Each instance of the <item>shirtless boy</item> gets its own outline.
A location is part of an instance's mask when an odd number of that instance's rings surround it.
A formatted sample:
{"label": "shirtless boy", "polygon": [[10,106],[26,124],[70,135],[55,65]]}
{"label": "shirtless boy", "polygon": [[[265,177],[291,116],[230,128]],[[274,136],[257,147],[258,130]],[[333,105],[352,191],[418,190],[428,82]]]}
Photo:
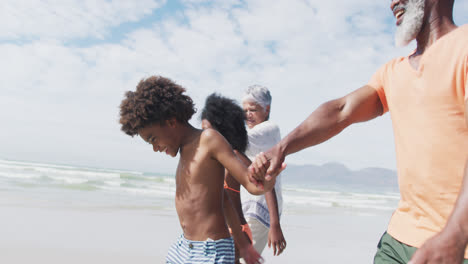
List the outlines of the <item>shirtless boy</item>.
{"label": "shirtless boy", "polygon": [[170,249],[166,259],[166,263],[233,263],[235,258],[234,249],[234,243],[227,228],[223,211],[223,201],[224,167],[252,194],[261,194],[273,188],[274,182],[266,181],[264,187],[253,179],[247,167],[239,161],[228,142],[214,129],[199,130],[190,125],[188,121],[195,112],[194,105],[190,97],[184,94],[185,89],[169,79],[158,76],[153,76],[141,81],[137,86],[135,92],[128,91],[120,106],[120,122],[125,133],[131,136],[138,135],[152,146],[155,152],[163,152],[173,157],[179,153],[180,157],[176,173],[176,195],[175,199],[176,209],[183,232],[176,243]]}

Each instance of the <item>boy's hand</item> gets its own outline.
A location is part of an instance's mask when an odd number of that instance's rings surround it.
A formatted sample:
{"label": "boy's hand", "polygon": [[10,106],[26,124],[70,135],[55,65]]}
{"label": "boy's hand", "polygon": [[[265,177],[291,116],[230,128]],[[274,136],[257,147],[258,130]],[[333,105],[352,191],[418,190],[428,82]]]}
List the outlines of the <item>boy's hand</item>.
{"label": "boy's hand", "polygon": [[256,251],[252,245],[253,244],[247,244],[244,248],[240,248],[239,251],[240,256],[244,259],[247,264],[259,264],[264,262],[264,261],[260,254]]}
{"label": "boy's hand", "polygon": [[266,156],[263,152],[258,153],[250,166],[253,167],[254,176],[257,180],[262,181],[265,179],[265,175],[270,164]]}
{"label": "boy's hand", "polygon": [[263,180],[260,180],[256,178],[259,176],[255,176],[255,170],[253,166],[252,165],[248,167],[248,178],[251,183],[252,183],[256,186],[263,190],[264,188]]}
{"label": "boy's hand", "polygon": [[262,151],[261,153],[257,155],[248,169],[249,171],[249,181],[251,182],[257,186],[260,186],[263,190],[264,184],[265,176],[269,163],[267,160],[265,155],[264,155]]}
{"label": "boy's hand", "polygon": [[250,167],[253,167],[252,171],[256,180],[262,181],[264,180],[269,181],[276,177],[282,171],[286,168],[286,164],[284,162],[284,156],[280,159],[275,157],[275,146],[266,153],[260,152],[255,158]]}

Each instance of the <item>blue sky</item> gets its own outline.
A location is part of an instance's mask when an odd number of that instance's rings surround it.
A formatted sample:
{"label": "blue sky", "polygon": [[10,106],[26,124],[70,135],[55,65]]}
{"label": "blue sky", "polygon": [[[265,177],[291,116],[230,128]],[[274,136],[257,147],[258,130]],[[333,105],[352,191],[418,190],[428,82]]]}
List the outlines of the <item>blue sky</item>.
{"label": "blue sky", "polygon": [[[270,88],[273,98],[271,119],[280,126],[283,135],[287,134],[323,102],[344,95],[365,84],[381,64],[395,56],[407,55],[415,44],[398,50],[393,44],[394,20],[389,8],[390,1],[360,0],[285,0],[217,1],[195,0],[165,1],[161,0],[119,1],[17,1],[9,0],[0,2],[0,86],[2,90],[0,109],[0,119],[4,125],[0,131],[0,158],[172,173],[178,160],[152,152],[150,147],[138,138],[130,138],[119,131],[118,107],[125,91],[132,90],[140,79],[156,74],[169,77],[187,88],[198,109],[202,109],[205,97],[214,91],[238,100],[246,87],[253,84],[263,84]],[[390,117],[386,115],[369,123],[354,125],[330,141],[288,157],[287,162],[319,164],[330,162],[341,162],[352,168],[375,167],[395,168],[394,146]],[[456,0],[455,21],[460,25],[468,23],[468,1]],[[195,126],[200,126],[198,113],[190,122]]]}

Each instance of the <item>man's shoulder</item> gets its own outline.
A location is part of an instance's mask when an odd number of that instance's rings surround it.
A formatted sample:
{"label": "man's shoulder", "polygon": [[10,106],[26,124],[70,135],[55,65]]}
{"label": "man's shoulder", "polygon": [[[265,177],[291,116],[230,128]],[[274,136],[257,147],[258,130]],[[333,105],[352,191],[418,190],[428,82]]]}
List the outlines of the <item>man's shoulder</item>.
{"label": "man's shoulder", "polygon": [[459,51],[463,52],[468,53],[468,24],[466,24],[461,26],[460,26],[456,29],[453,32],[453,40],[449,40],[452,45],[459,46],[461,50]]}
{"label": "man's shoulder", "polygon": [[382,67],[391,68],[393,68],[397,66],[405,60],[407,58],[404,56],[400,56],[396,57],[386,62]]}
{"label": "man's shoulder", "polygon": [[458,26],[454,31],[455,34],[460,36],[461,37],[465,37],[463,38],[468,39],[468,24],[463,24],[465,25]]}
{"label": "man's shoulder", "polygon": [[[460,63],[465,64],[468,57],[468,24],[460,26],[443,36],[434,43],[426,53],[429,58],[434,63],[438,65],[444,65],[443,67],[447,67],[445,65],[453,63],[458,64]],[[430,61],[427,58],[426,61]]]}
{"label": "man's shoulder", "polygon": [[386,76],[390,75],[400,66],[401,66],[404,61],[406,57],[402,56],[398,56],[400,57],[396,57],[388,61],[382,65],[380,67],[377,71],[376,74],[380,74],[382,76]]}

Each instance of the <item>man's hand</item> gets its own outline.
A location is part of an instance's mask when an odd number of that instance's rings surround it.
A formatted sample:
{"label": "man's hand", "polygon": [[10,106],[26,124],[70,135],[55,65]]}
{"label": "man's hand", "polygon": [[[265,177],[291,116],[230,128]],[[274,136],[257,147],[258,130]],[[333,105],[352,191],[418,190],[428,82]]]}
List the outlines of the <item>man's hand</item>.
{"label": "man's hand", "polygon": [[269,231],[268,240],[268,246],[270,249],[272,245],[273,247],[273,254],[274,256],[278,256],[283,252],[286,247],[286,241],[283,235],[281,228],[279,224],[276,225],[272,226],[271,226]]}
{"label": "man's hand", "polygon": [[266,173],[266,180],[269,180],[276,177],[277,176],[286,168],[286,164],[284,162],[285,158],[285,154],[281,149],[280,144],[276,144],[276,145],[266,152],[265,155],[270,164]]}
{"label": "man's hand", "polygon": [[[249,168],[249,178],[250,182],[251,182],[257,186],[260,186],[261,189],[267,192],[273,189],[275,185],[276,179],[272,177],[266,179],[266,173],[270,163],[266,157],[265,153],[261,152],[262,153],[257,154],[255,158]],[[280,169],[283,170],[284,168]]]}
{"label": "man's hand", "polygon": [[264,262],[264,261],[260,254],[256,251],[252,245],[253,244],[247,244],[244,248],[240,248],[239,251],[240,256],[244,259],[247,264],[259,264]]}
{"label": "man's hand", "polygon": [[251,165],[252,171],[255,176],[254,176],[257,180],[261,180],[266,179],[264,180],[270,181],[277,176],[286,168],[286,164],[284,162],[285,157],[284,153],[280,150],[279,143],[263,154],[263,151],[257,155]]}
{"label": "man's hand", "polygon": [[407,264],[462,264],[464,260],[464,255],[467,244],[466,238],[460,232],[452,231],[445,229],[424,243],[422,247],[418,249],[412,257],[410,262]]}

